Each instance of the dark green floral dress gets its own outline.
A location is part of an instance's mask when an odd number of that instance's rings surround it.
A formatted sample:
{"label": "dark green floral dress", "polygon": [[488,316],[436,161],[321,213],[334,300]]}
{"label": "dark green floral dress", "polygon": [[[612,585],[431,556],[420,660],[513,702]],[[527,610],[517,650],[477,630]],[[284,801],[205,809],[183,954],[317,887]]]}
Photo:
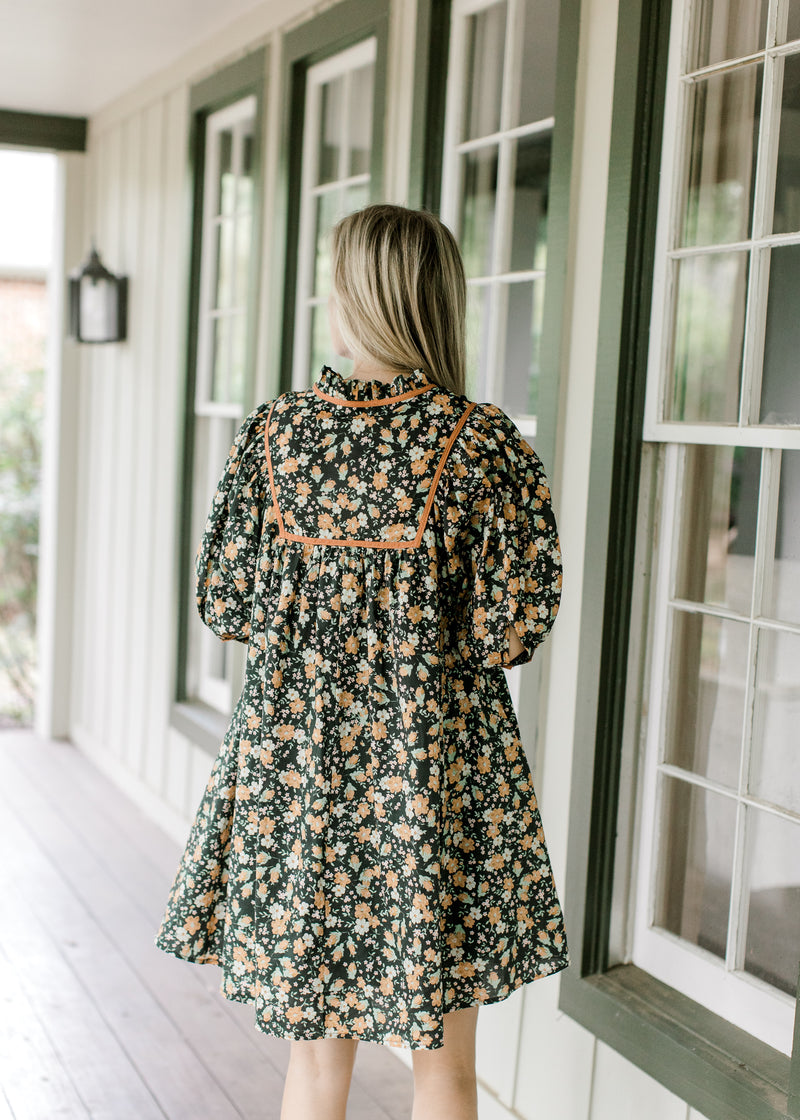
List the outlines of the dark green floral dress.
{"label": "dark green floral dress", "polygon": [[216,493],[197,560],[198,605],[204,621],[219,637],[248,643],[247,678],[195,818],[156,939],[157,947],[189,961],[220,964],[225,997],[255,1004],[256,1026],[267,1034],[297,1039],[343,1036],[421,1050],[442,1046],[444,1012],[504,999],[517,987],[569,964],[564,926],[535,795],[504,673],[508,658],[507,624],[513,624],[528,661],[553,624],[561,593],[560,553],[548,487],[539,460],[507,415],[493,405],[473,403],[429,383],[419,370],[388,382],[347,380],[326,367],[313,389],[288,393],[256,409],[240,428]]}

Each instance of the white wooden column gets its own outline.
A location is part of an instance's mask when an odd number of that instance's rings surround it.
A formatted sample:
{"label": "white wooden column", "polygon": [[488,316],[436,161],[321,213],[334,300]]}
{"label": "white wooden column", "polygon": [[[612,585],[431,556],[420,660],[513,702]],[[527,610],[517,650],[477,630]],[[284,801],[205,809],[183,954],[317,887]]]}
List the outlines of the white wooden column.
{"label": "white wooden column", "polygon": [[51,738],[66,737],[69,731],[71,680],[74,580],[78,427],[81,348],[67,336],[67,273],[86,256],[84,228],[84,154],[71,152],[58,155],[56,176],[54,233],[51,269],[48,279],[49,323],[46,363],[37,619],[39,684],[34,723],[38,734]]}

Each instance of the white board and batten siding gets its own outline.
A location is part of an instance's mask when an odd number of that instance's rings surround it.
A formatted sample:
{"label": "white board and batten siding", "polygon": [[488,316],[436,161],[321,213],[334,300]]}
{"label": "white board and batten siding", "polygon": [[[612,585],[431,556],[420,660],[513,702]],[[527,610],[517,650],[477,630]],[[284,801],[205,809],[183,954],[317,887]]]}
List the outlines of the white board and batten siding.
{"label": "white board and batten siding", "polygon": [[[282,30],[322,7],[296,1],[263,4],[221,35],[98,114],[90,123],[86,171],[85,238],[93,238],[110,269],[130,277],[129,339],[116,347],[82,347],[79,412],[71,735],[75,743],[178,841],[184,842],[214,758],[170,726],[177,608],[176,543],[191,202],[187,160],[190,85],[259,45],[269,50],[269,88],[264,106],[265,189],[258,375],[260,393],[275,391],[263,357],[273,349],[263,330],[270,301],[270,222],[278,156]],[[609,0],[585,0],[581,23],[568,279],[565,362],[559,437],[561,456],[554,480],[559,497],[560,526],[572,596],[551,638],[549,678],[561,701],[551,705],[537,763],[537,788],[558,884],[564,885],[568,827],[575,678],[588,480],[588,453],[600,284],[605,199],[603,170],[608,164],[616,13]],[[641,1114],[661,1120],[703,1120],[687,1106],[558,1010],[558,977],[524,987],[504,1002],[481,1009],[477,1047],[482,1120],[551,1116],[563,1120],[601,1120]],[[408,163],[416,17],[415,0],[400,0],[392,5],[387,134],[401,138],[387,157],[387,196],[403,202]],[[409,1052],[396,1051],[409,1064]]]}
{"label": "white board and batten siding", "polygon": [[[183,832],[187,801],[174,795],[177,784],[167,765],[170,749],[169,719],[174,653],[176,495],[179,482],[179,449],[188,241],[186,162],[189,90],[183,86],[161,96],[102,132],[91,134],[88,157],[88,203],[85,227],[112,270],[131,277],[127,342],[113,347],[84,347],[80,409],[72,738],[154,814],[173,836]],[[168,772],[174,793],[167,796]]]}

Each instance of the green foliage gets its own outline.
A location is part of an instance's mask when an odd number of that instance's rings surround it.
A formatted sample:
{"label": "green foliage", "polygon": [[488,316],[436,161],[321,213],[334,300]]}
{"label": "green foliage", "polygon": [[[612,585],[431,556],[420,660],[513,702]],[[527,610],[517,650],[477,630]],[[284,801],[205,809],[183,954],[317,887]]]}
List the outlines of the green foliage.
{"label": "green foliage", "polygon": [[7,368],[0,370],[0,540],[0,715],[27,724],[32,718],[36,684],[35,639],[42,424],[44,370],[28,371]]}

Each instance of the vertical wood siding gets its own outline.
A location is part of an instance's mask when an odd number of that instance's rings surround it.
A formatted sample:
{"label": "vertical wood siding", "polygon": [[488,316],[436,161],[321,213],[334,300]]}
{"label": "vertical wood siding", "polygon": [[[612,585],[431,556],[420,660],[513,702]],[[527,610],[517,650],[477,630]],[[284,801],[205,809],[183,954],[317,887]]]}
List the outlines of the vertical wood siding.
{"label": "vertical wood siding", "polygon": [[144,779],[150,786],[161,790],[179,812],[185,813],[185,807],[169,799],[166,783],[165,751],[169,752],[169,736],[165,736],[173,685],[174,642],[176,546],[176,498],[179,488],[179,447],[183,361],[186,326],[186,262],[189,225],[187,175],[188,90],[181,88],[172,93],[166,102],[163,129],[161,168],[154,168],[154,190],[170,202],[160,213],[152,261],[155,276],[165,275],[167,284],[154,283],[152,290],[153,309],[152,366],[154,371],[151,456],[152,466],[147,500],[153,515],[154,547],[150,553],[150,597],[152,622],[149,633],[151,653],[149,664],[144,726]]}
{"label": "vertical wood siding", "polygon": [[90,137],[89,156],[92,204],[87,223],[109,268],[130,277],[128,340],[120,345],[85,348],[82,374],[76,598],[78,609],[74,640],[73,738],[106,770],[142,799],[173,835],[185,835],[191,810],[187,797],[191,774],[211,764],[211,758],[168,730],[173,677],[175,598],[175,546],[189,226],[187,179],[188,89],[182,86]]}

